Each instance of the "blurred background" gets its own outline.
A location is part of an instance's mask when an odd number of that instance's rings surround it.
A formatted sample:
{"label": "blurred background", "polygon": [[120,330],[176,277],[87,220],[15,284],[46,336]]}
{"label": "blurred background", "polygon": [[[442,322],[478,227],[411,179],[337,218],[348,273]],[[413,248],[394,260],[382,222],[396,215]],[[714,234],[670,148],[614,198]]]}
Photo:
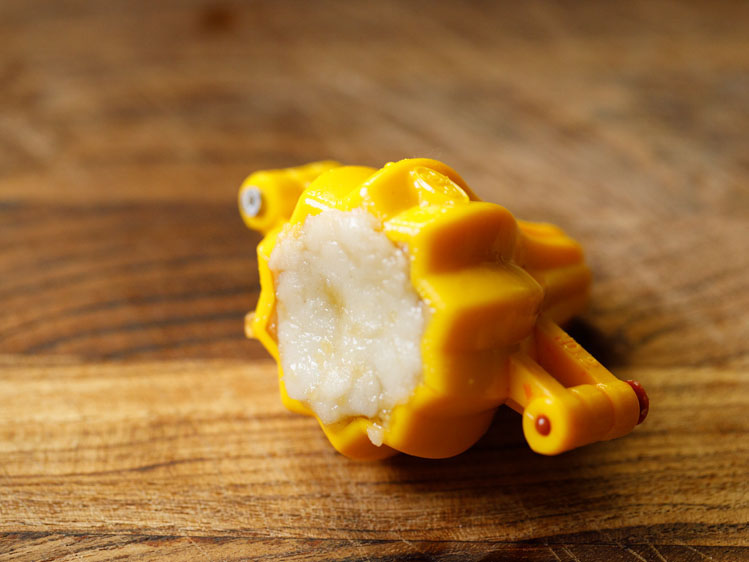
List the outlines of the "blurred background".
{"label": "blurred background", "polygon": [[[4,276],[0,283],[4,314],[0,332],[0,350],[6,353],[67,354],[114,358],[178,356],[255,356],[260,348],[243,340],[240,321],[255,299],[254,234],[244,229],[234,205],[238,185],[251,171],[324,159],[376,166],[408,156],[428,156],[447,161],[483,197],[504,205],[521,218],[557,222],[583,241],[598,277],[592,315],[598,328],[615,338],[629,360],[668,361],[661,355],[677,325],[683,355],[705,360],[700,325],[724,326],[747,296],[721,284],[721,271],[747,266],[747,254],[731,244],[747,237],[749,125],[749,5],[742,2],[521,2],[226,2],[186,1],[137,2],[5,1],[0,5],[0,186]],[[748,335],[746,323],[721,333],[720,350],[709,351],[712,358],[736,357]],[[672,303],[685,283],[704,283],[677,304]],[[724,291],[732,291],[735,299],[724,308],[711,307]],[[652,266],[669,259],[669,272]]]}
{"label": "blurred background", "polygon": [[[358,558],[570,560],[746,560],[749,378],[749,2],[441,1],[146,1],[0,0],[0,554],[12,559],[109,558],[115,553],[176,560],[295,555],[349,560]],[[529,452],[514,413],[501,411],[487,437],[465,454],[440,463],[401,457],[379,464],[356,464],[335,454],[313,420],[287,413],[278,401],[275,367],[257,342],[244,339],[243,316],[254,307],[259,291],[254,249],[260,237],[244,227],[235,204],[239,185],[252,171],[328,159],[374,166],[413,155],[437,158],[455,168],[481,197],[505,206],[519,218],[557,223],[583,244],[596,278],[590,308],[569,331],[619,377],[641,380],[654,404],[648,420],[630,436],[548,459]]]}

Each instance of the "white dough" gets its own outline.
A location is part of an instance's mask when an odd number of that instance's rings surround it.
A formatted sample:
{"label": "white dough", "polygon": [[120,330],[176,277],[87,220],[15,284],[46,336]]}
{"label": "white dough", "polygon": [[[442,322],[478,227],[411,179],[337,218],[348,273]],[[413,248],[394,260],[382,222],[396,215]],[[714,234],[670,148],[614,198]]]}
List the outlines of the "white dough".
{"label": "white dough", "polygon": [[[414,290],[410,280],[410,266],[408,254],[386,237],[378,220],[364,209],[349,211],[326,210],[317,215],[308,216],[302,225],[288,227],[280,234],[269,261],[274,276],[277,301],[277,333],[285,386],[289,396],[308,405],[326,425],[360,415],[382,424],[394,406],[407,401],[420,381],[422,369],[420,344],[429,310]],[[378,446],[382,441],[382,431],[379,425],[369,432],[370,440]]]}

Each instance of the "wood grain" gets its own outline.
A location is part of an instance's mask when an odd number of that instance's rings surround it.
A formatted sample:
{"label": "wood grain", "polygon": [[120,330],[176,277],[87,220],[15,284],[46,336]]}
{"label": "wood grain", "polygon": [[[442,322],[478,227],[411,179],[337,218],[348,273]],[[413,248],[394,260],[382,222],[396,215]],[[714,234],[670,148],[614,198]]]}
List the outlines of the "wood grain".
{"label": "wood grain", "polygon": [[[326,558],[373,556],[402,547],[402,553],[505,550],[520,559],[525,548],[547,557],[550,550],[595,557],[607,552],[667,547],[678,556],[731,541],[737,546],[749,544],[749,505],[736,493],[745,485],[748,450],[737,442],[749,429],[744,413],[749,405],[749,387],[738,372],[679,368],[622,370],[620,376],[637,375],[649,388],[655,409],[649,422],[625,440],[607,443],[550,458],[536,456],[524,444],[518,416],[508,410],[499,415],[490,432],[470,452],[443,462],[400,457],[381,463],[359,463],[340,457],[330,447],[313,420],[285,412],[278,399],[273,364],[206,360],[116,364],[20,360],[8,357],[0,391],[7,401],[0,422],[3,465],[3,521],[9,545],[33,540],[52,549],[81,536],[71,551],[85,553],[102,548],[96,539],[123,540],[128,551],[147,542],[169,545],[170,556],[198,557],[195,551],[179,554],[191,538],[217,556],[236,555],[242,544],[258,553],[281,554],[281,544]],[[21,547],[15,544],[5,554],[15,554]],[[325,545],[316,551],[311,537]]]}
{"label": "wood grain", "polygon": [[[749,557],[749,417],[749,188],[749,4],[738,2],[623,3],[359,2],[107,2],[6,0],[0,4],[0,459],[0,558],[12,560],[194,559],[681,560],[740,560]],[[286,413],[278,400],[274,367],[260,346],[243,338],[242,319],[258,297],[254,250],[258,237],[244,228],[235,208],[236,187],[251,170],[326,158],[373,165],[411,155],[436,156],[459,170],[478,193],[524,218],[556,222],[583,242],[596,276],[590,310],[569,328],[582,343],[622,378],[640,379],[652,396],[651,416],[629,437],[550,458],[533,455],[524,443],[517,415],[503,410],[478,446],[452,460],[427,461],[400,456],[381,463],[354,463],[334,453],[313,420]]]}

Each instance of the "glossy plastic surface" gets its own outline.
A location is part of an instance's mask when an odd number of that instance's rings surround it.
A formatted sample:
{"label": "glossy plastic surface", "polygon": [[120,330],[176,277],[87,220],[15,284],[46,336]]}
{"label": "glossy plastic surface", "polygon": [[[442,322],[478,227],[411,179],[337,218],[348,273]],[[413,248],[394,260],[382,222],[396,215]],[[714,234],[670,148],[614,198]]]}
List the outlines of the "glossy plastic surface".
{"label": "glossy plastic surface", "polygon": [[[370,421],[362,417],[322,427],[335,449],[356,459],[378,459],[400,452],[431,458],[449,457],[464,451],[479,439],[487,429],[498,406],[507,404],[523,415],[523,431],[531,448],[542,454],[556,454],[587,443],[619,437],[631,431],[641,419],[643,398],[632,383],[618,380],[559,327],[584,307],[592,280],[579,245],[554,225],[517,221],[505,207],[479,200],[456,172],[441,162],[427,159],[408,159],[377,169],[324,162],[286,170],[259,172],[250,176],[241,189],[260,189],[263,209],[254,217],[242,212],[247,225],[266,234],[257,250],[262,291],[254,314],[248,315],[247,334],[258,338],[278,363],[279,356],[275,332],[275,289],[268,261],[283,223],[302,223],[307,216],[332,208],[344,211],[362,207],[381,220],[385,234],[394,242],[407,248],[411,259],[411,281],[418,294],[433,310],[421,342],[423,377],[409,401],[392,409],[382,445],[377,447],[366,437]],[[305,405],[287,396],[279,363],[279,377],[282,400],[291,411],[314,415]],[[243,204],[255,213],[257,193]]]}

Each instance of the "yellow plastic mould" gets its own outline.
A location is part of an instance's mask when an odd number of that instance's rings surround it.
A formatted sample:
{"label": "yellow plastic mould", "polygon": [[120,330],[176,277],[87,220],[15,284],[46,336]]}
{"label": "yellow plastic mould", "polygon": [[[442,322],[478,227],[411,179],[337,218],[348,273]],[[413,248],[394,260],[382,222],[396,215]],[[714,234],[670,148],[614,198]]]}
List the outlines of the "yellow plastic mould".
{"label": "yellow plastic mould", "polygon": [[370,420],[360,417],[321,427],[335,448],[343,454],[356,459],[379,459],[400,452],[431,458],[450,457],[467,449],[485,433],[497,407],[505,403],[523,415],[523,433],[534,452],[556,454],[582,445],[623,436],[644,420],[648,409],[648,397],[638,382],[617,379],[559,327],[584,307],[592,279],[579,244],[551,224],[517,221],[505,207],[479,200],[454,169],[431,159],[407,159],[376,169],[324,161],[290,169],[255,172],[246,179],[239,192],[240,211],[247,225],[265,235],[257,249],[261,291],[256,311],[247,315],[246,334],[258,338],[278,363],[282,402],[292,411],[314,416],[306,405],[286,395],[275,333],[275,281],[267,263],[283,223],[303,223],[306,217],[327,209],[350,210],[361,207],[378,217],[388,238],[408,251],[411,263],[410,279],[416,291],[432,310],[421,341],[422,379],[409,400],[392,409],[381,446],[374,446],[366,435]]}

